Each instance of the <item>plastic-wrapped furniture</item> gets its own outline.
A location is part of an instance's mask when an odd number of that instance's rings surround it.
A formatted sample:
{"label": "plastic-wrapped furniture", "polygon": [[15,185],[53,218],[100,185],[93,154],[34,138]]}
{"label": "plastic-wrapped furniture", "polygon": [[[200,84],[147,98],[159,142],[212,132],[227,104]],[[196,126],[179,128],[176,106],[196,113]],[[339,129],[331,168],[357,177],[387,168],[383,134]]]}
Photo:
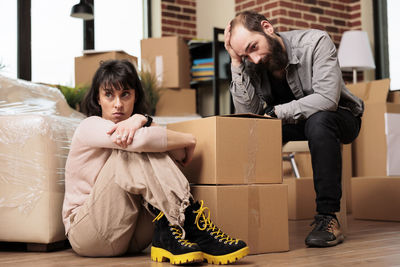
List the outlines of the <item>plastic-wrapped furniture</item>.
{"label": "plastic-wrapped furniture", "polygon": [[64,169],[71,139],[75,129],[84,116],[80,113],[70,108],[61,92],[56,88],[35,84],[20,80],[11,79],[0,75],[0,242],[22,242],[28,244],[28,249],[37,250],[44,250],[36,244],[54,244],[66,239],[61,214],[64,192]]}

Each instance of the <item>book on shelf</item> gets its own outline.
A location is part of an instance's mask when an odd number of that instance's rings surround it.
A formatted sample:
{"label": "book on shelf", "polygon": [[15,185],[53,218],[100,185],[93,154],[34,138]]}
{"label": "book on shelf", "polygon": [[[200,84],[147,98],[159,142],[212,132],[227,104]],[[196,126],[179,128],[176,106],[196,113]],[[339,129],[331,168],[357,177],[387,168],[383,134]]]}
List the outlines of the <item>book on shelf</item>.
{"label": "book on shelf", "polygon": [[192,72],[192,77],[207,76],[213,76],[214,74],[214,70],[209,71],[203,70],[205,71],[200,71]]}
{"label": "book on shelf", "polygon": [[212,58],[204,58],[200,59],[194,59],[193,61],[193,65],[199,65],[214,64],[214,59]]}
{"label": "book on shelf", "polygon": [[194,77],[193,76],[192,81],[205,81],[212,80],[213,78],[213,76],[206,76],[202,77]]}
{"label": "book on shelf", "polygon": [[214,70],[214,66],[212,65],[195,65],[197,66],[193,66],[191,70],[193,72],[207,70]]}

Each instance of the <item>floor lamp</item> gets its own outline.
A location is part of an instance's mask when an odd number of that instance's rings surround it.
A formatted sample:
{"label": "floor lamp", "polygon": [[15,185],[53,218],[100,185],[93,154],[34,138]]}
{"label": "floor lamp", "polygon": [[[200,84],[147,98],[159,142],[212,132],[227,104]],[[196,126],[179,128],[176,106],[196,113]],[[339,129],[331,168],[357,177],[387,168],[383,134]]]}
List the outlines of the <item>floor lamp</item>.
{"label": "floor lamp", "polygon": [[375,65],[370,46],[367,33],[364,31],[347,31],[343,33],[338,52],[338,58],[341,70],[346,71],[353,71],[353,83],[357,83],[357,70],[364,70],[375,69]]}

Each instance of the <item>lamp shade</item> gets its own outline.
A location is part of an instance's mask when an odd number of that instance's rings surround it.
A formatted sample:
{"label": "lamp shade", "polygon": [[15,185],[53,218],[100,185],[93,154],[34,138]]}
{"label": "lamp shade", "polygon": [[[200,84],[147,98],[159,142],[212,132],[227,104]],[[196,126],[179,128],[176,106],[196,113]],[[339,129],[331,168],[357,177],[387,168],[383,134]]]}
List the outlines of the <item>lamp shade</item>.
{"label": "lamp shade", "polygon": [[344,71],[351,71],[354,69],[358,70],[362,70],[375,69],[375,65],[370,46],[367,33],[363,31],[347,31],[343,33],[338,52],[338,57],[340,68]]}
{"label": "lamp shade", "polygon": [[94,19],[93,10],[92,6],[84,2],[86,1],[82,0],[81,0],[79,4],[74,5],[71,10],[71,17],[80,18],[84,20],[90,20]]}

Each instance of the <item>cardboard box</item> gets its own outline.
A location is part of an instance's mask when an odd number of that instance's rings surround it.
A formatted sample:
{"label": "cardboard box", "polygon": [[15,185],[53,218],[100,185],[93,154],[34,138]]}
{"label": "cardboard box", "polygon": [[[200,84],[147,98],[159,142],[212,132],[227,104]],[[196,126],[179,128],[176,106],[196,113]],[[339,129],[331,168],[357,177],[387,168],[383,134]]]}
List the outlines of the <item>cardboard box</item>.
{"label": "cardboard box", "polygon": [[282,152],[281,121],[276,119],[269,119],[263,116],[251,115],[231,115],[223,116],[211,117],[195,120],[171,124],[167,125],[168,129],[182,132],[191,133],[197,138],[197,143],[192,162],[182,170],[191,183],[200,184],[238,184],[261,183],[282,183]]}
{"label": "cardboard box", "polygon": [[111,60],[120,60],[124,59],[128,60],[137,67],[137,58],[122,51],[94,51],[88,50],[84,51],[84,55],[79,57],[75,57],[75,86],[90,86],[92,82],[93,77],[95,73],[99,67],[102,61]]}
{"label": "cardboard box", "polygon": [[[313,176],[313,172],[311,162],[311,157],[310,152],[295,152],[294,157],[300,176],[301,177],[311,177]],[[290,161],[283,161],[283,177],[295,177],[294,171]],[[284,156],[287,156],[291,153],[283,153]]]}
{"label": "cardboard box", "polygon": [[400,104],[387,102],[390,80],[386,79],[384,80],[379,80],[366,83],[360,83],[347,86],[354,94],[362,98],[365,104],[365,111],[362,120],[362,125],[360,133],[358,137],[353,144],[353,176],[378,176],[383,177],[389,175],[400,175],[400,157],[398,148],[400,145]]}
{"label": "cardboard box", "polygon": [[250,253],[255,254],[271,252],[288,251],[289,247],[287,207],[287,186],[282,184],[272,184],[270,185],[240,185],[218,186],[202,186],[196,185],[192,186],[192,192],[195,200],[204,200],[204,205],[210,209],[211,216],[211,220],[226,233],[232,237],[244,240],[250,248]]}
{"label": "cardboard box", "polygon": [[193,89],[163,89],[161,92],[160,98],[157,104],[156,109],[156,116],[183,116],[192,115],[196,114],[196,91]]}
{"label": "cardboard box", "polygon": [[315,200],[316,196],[313,184],[313,177],[303,177],[299,179],[293,178],[284,178],[283,183],[288,185],[288,216],[289,220],[294,220],[311,219],[315,216],[316,212],[316,204]]}
{"label": "cardboard box", "polygon": [[352,179],[353,213],[353,217],[357,219],[377,220],[400,221],[400,177],[385,177],[380,176],[376,177],[355,177]]}
{"label": "cardboard box", "polygon": [[190,70],[190,56],[188,47],[185,41],[181,37],[175,36],[168,36],[170,37],[154,38],[145,39],[141,40],[141,56],[142,64],[149,64],[153,73],[155,73],[157,78],[160,82],[161,87],[168,88],[189,88],[191,79]]}

